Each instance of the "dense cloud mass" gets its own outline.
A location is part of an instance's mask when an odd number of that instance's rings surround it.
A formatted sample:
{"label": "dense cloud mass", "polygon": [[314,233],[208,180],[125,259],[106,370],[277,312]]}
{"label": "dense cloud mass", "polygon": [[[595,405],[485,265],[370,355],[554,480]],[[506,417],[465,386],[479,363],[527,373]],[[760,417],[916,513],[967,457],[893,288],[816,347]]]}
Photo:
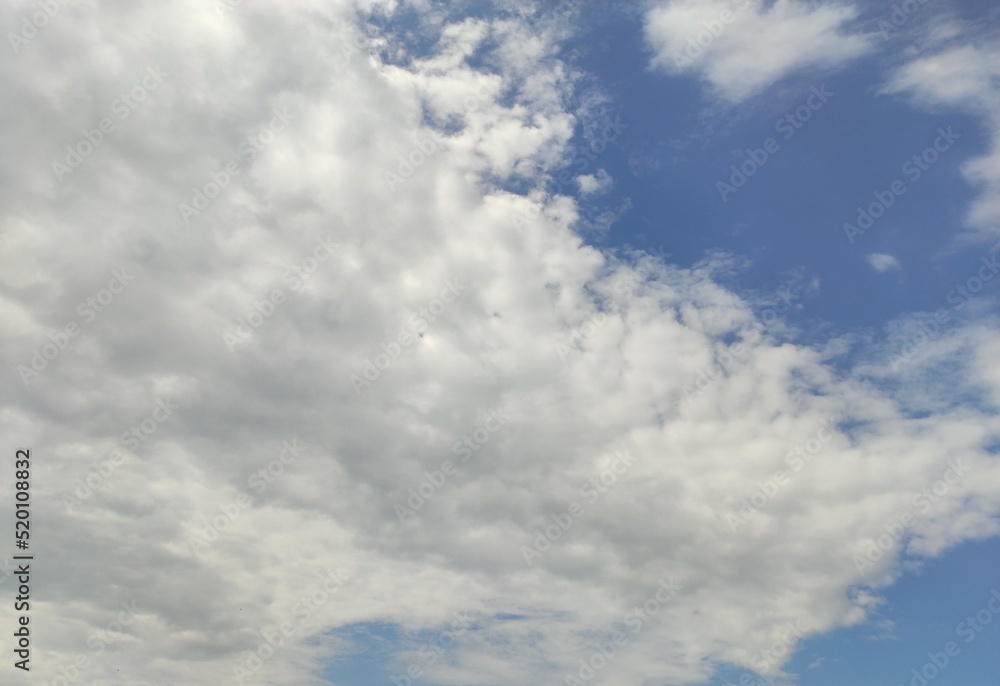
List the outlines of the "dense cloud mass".
{"label": "dense cloud mass", "polygon": [[[7,98],[0,179],[3,194],[4,436],[33,450],[38,602],[37,684],[81,668],[78,683],[192,685],[234,682],[241,668],[247,683],[319,684],[323,668],[356,649],[345,629],[373,621],[402,631],[393,674],[415,663],[440,684],[559,683],[620,631],[614,667],[601,678],[615,686],[699,682],[727,662],[778,678],[795,644],[804,637],[878,618],[879,594],[909,563],[1000,532],[998,320],[983,298],[969,301],[944,337],[919,338],[923,316],[898,322],[888,340],[837,339],[821,347],[800,343],[767,305],[722,285],[739,261],[718,253],[687,269],[648,254],[600,251],[581,239],[577,202],[546,183],[574,155],[578,128],[612,141],[622,123],[603,107],[580,107],[581,76],[558,52],[572,28],[572,13],[526,6],[488,18],[389,2],[80,2],[64,3],[3,61],[0,82]],[[702,70],[709,83],[736,100],[802,63],[825,64],[866,51],[866,41],[837,29],[853,15],[846,6],[799,9],[779,0],[768,13],[751,7],[741,22],[774,21],[806,51],[785,60],[785,44],[755,74],[722,73],[744,46],[735,30],[720,36]],[[945,88],[926,77],[988,60],[947,53],[902,65],[888,88],[995,114],[995,94],[975,103],[977,87],[995,87],[996,75],[973,73]],[[650,10],[648,31],[669,56],[688,33],[673,17],[712,4],[678,2]],[[968,178],[985,186],[970,218],[982,224],[995,215],[995,152],[968,165]],[[449,629],[456,613],[475,618],[432,666],[417,654],[424,638]],[[8,2],[0,10],[4,26],[20,27],[36,7]],[[586,195],[611,186],[613,180],[593,168],[578,185]],[[262,630],[281,644],[257,663]],[[13,609],[3,601],[0,625],[12,626]]]}

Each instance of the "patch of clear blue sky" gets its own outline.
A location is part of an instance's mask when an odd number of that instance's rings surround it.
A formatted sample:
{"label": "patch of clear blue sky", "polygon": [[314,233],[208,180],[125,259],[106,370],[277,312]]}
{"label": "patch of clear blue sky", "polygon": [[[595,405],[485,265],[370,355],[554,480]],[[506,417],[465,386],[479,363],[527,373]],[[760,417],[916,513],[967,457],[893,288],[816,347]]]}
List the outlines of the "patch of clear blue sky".
{"label": "patch of clear blue sky", "polygon": [[[958,111],[923,112],[901,95],[876,95],[891,64],[885,55],[876,55],[834,72],[794,75],[741,105],[725,105],[712,98],[704,84],[692,75],[675,76],[649,70],[649,53],[642,47],[640,17],[602,15],[604,22],[579,38],[578,63],[610,93],[628,127],[613,149],[600,155],[591,167],[606,169],[615,178],[614,196],[630,198],[632,206],[599,245],[663,246],[681,266],[693,264],[717,248],[751,258],[752,266],[733,287],[765,290],[779,286],[790,272],[801,268],[806,278],[819,277],[822,287],[801,316],[823,319],[840,331],[863,327],[879,328],[898,314],[943,308],[948,291],[972,275],[989,246],[952,247],[976,192],[961,175],[961,165],[986,151],[989,142],[979,121]],[[856,223],[858,206],[873,203],[873,192],[886,190],[898,178],[908,189],[852,246],[845,237],[843,223]],[[767,138],[775,138],[780,148],[724,203],[716,182],[729,180],[732,165],[744,162],[746,149],[759,149]],[[935,141],[938,127],[949,127],[961,136],[916,182],[902,172],[903,164]],[[774,129],[777,121],[806,102],[814,85],[834,93],[789,139]],[[901,261],[903,272],[876,273],[864,257],[870,253],[889,253]]]}
{"label": "patch of clear blue sky", "polygon": [[[612,109],[629,128],[588,166],[585,174],[605,168],[616,183],[609,196],[580,202],[591,215],[632,203],[604,237],[590,237],[593,244],[608,248],[637,247],[654,251],[662,245],[672,262],[690,266],[718,248],[751,258],[752,265],[729,285],[736,290],[772,291],[794,273],[821,280],[821,289],[790,317],[797,324],[825,322],[823,336],[860,329],[880,331],[893,317],[947,307],[947,293],[974,273],[990,245],[955,246],[965,215],[977,192],[961,176],[961,164],[985,152],[989,143],[979,121],[958,111],[923,112],[901,96],[876,95],[891,65],[889,57],[920,24],[916,19],[877,54],[838,71],[791,76],[758,97],[737,106],[719,105],[695,76],[673,76],[651,71],[641,37],[641,18],[636,12],[617,12],[607,3],[595,3],[584,14],[583,32],[567,46],[566,55],[612,97]],[[962,652],[929,685],[995,686],[1000,669],[1000,615],[968,644],[955,627],[987,606],[993,588],[1000,589],[1000,541],[995,539],[958,546],[887,588],[879,616],[895,625],[889,633],[872,623],[805,640],[788,667],[800,686],[911,686],[911,669],[919,669],[950,640],[958,642]],[[392,684],[394,652],[430,641],[432,633],[410,635],[389,624],[360,624],[336,632],[359,646],[356,655],[329,667],[323,676],[342,686]],[[899,178],[908,189],[852,246],[844,236],[843,222],[856,223],[857,208]],[[730,165],[742,163],[745,150],[760,147],[768,137],[776,138],[780,149],[724,203],[715,184],[730,177]],[[916,182],[902,172],[902,164],[934,142],[939,127],[950,127],[961,136]],[[834,93],[788,140],[774,128],[777,121],[806,101],[813,85]],[[864,257],[870,253],[890,253],[902,263],[903,271],[875,272]],[[417,22],[410,17],[397,26],[425,50],[432,44],[415,30]],[[737,684],[745,672],[727,668],[712,685]],[[891,13],[891,2],[868,6],[869,22]],[[990,10],[988,6],[966,3],[963,11]],[[988,284],[986,293],[996,293],[1000,278]],[[432,682],[413,680],[413,686],[438,686]]]}

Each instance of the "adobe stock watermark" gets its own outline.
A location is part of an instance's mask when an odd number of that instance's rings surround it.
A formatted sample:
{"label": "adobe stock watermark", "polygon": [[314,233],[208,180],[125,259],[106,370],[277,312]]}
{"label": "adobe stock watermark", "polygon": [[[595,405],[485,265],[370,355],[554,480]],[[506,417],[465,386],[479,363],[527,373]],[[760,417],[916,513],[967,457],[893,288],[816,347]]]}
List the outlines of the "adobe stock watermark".
{"label": "adobe stock watermark", "polygon": [[234,677],[241,685],[245,679],[254,675],[286,644],[286,640],[294,637],[296,630],[331,599],[346,583],[350,578],[350,574],[339,567],[335,573],[326,571],[321,585],[299,599],[289,610],[292,616],[290,620],[283,622],[274,629],[270,630],[262,626],[258,632],[263,641],[254,650],[246,651],[245,657],[237,662],[233,667]]}
{"label": "adobe stock watermark", "polygon": [[[981,265],[962,283],[957,284],[946,294],[946,300],[956,312],[962,310],[968,302],[979,295],[984,289],[986,284],[993,280],[1000,271],[1000,244],[996,244],[988,254],[981,257]],[[917,331],[900,348],[890,362],[890,366],[893,372],[897,372],[904,365],[911,361],[921,349],[925,347],[941,333],[943,327],[954,321],[947,308],[941,308],[934,313],[933,317],[922,320],[917,327]]]}
{"label": "adobe stock watermark", "polygon": [[992,281],[1000,270],[1000,243],[991,248],[990,253],[981,257],[982,266],[977,267],[976,273],[966,279],[965,283],[956,284],[954,288],[947,294],[946,300],[956,312],[962,310],[966,304],[980,293],[988,282]]}
{"label": "adobe stock watermark", "polygon": [[[117,619],[110,621],[103,630],[89,634],[86,643],[93,653],[93,657],[99,657],[124,634],[126,628],[132,625],[136,620],[138,615],[145,608],[137,608],[135,598],[127,602],[121,602],[122,610],[118,612]],[[87,653],[81,652],[74,657],[73,661],[59,667],[60,675],[47,682],[42,682],[42,686],[68,686],[78,680],[84,671],[95,662]]]}
{"label": "adobe stock watermark", "polygon": [[[614,120],[604,126],[598,136],[589,141],[585,150],[576,150],[573,158],[559,174],[552,179],[552,195],[562,194],[565,188],[578,185],[577,178],[585,173],[593,162],[615,141],[628,126],[620,121],[620,117],[616,116]],[[518,212],[514,212],[509,215],[512,225],[519,235],[523,235],[544,213],[544,207],[539,206],[538,202],[530,202],[525,210]]]}
{"label": "adobe stock watermark", "polygon": [[[719,352],[711,363],[699,371],[693,384],[687,384],[683,387],[684,397],[681,402],[682,407],[704,394],[715,382],[732,372],[739,366],[744,364],[752,346],[760,340],[763,334],[761,329],[753,328],[739,342],[727,347]],[[781,316],[789,312],[798,294],[791,289],[795,281],[790,281],[777,288],[775,292],[776,297],[773,305],[762,310],[759,318],[765,330],[779,320]]]}
{"label": "adobe stock watermark", "polygon": [[681,407],[687,405],[705,393],[709,387],[726,374],[731,372],[746,361],[745,357],[749,352],[750,347],[760,340],[762,334],[759,329],[754,328],[747,334],[746,338],[737,343],[722,350],[711,364],[699,371],[693,384],[688,384],[683,387],[684,397],[681,402]]}
{"label": "adobe stock watermark", "polygon": [[[883,525],[885,532],[876,539],[869,541],[863,557],[857,554],[854,558],[854,563],[859,575],[863,576],[866,570],[874,566],[885,554],[902,542],[907,531],[917,521],[917,516],[908,510],[899,517]],[[941,477],[911,497],[911,504],[918,509],[920,515],[927,515],[931,510],[953,486],[958,484],[971,468],[958,459],[949,459]]]}
{"label": "adobe stock watermark", "polygon": [[402,326],[396,336],[380,346],[382,352],[376,355],[373,360],[369,358],[364,359],[360,375],[355,373],[348,376],[356,397],[360,397],[365,389],[370,386],[398,359],[404,349],[415,343],[414,331],[421,339],[432,323],[467,290],[457,279],[445,280],[445,286],[439,297],[432,299],[410,316],[410,326]]}
{"label": "adobe stock watermark", "polygon": [[397,159],[398,164],[394,171],[384,171],[383,175],[387,188],[391,191],[411,178],[417,170],[446,145],[446,139],[434,130],[430,130],[427,137],[421,138],[412,148]]}
{"label": "adobe stock watermark", "polygon": [[676,69],[681,70],[691,66],[696,60],[700,58],[703,54],[736,18],[741,11],[755,4],[753,0],[731,0],[737,11],[727,8],[723,8],[717,17],[702,22],[703,30],[694,36],[690,36],[683,51],[677,51],[672,55]]}
{"label": "adobe stock watermark", "polygon": [[[93,470],[77,481],[72,495],[64,492],[62,501],[68,513],[72,513],[72,508],[81,505],[103,486],[118,467],[125,462],[127,453],[115,449],[110,451],[105,460],[100,462],[96,460],[89,465]],[[119,442],[122,446],[133,453],[144,443],[157,432],[159,426],[167,421],[179,407],[168,399],[159,398],[150,414],[134,424],[120,435]]]}
{"label": "adobe stock watermark", "polygon": [[273,116],[266,126],[262,127],[256,133],[248,135],[237,148],[238,157],[229,161],[218,171],[209,173],[209,180],[200,187],[192,188],[192,195],[190,203],[178,203],[178,211],[187,224],[191,223],[193,217],[197,217],[230,186],[236,176],[242,173],[242,164],[254,161],[260,152],[276,139],[277,135],[286,129],[289,122],[296,117],[283,108],[273,110]]}
{"label": "adobe stock watermark", "polygon": [[[576,153],[574,157],[553,180],[553,195],[562,194],[566,186],[573,187],[576,183],[577,177],[583,174],[589,169],[591,164],[613,144],[629,126],[621,121],[620,116],[616,115],[613,120],[608,119],[606,124],[602,127],[599,133],[588,141],[585,147],[576,149]],[[522,234],[525,227],[532,218],[519,215],[514,215],[514,225]]]}
{"label": "adobe stock watermark", "polygon": [[[716,187],[723,202],[728,202],[728,199],[740,189],[780,150],[781,146],[775,137],[767,137],[759,148],[747,149],[743,152],[745,158],[739,165],[733,164],[730,168],[729,182],[722,180],[717,181]],[[784,140],[790,140],[812,117],[815,112],[819,111],[834,94],[826,90],[825,83],[819,87],[813,86],[810,94],[802,104],[788,112],[776,121],[774,127],[776,132],[783,135]]]}
{"label": "adobe stock watermark", "polygon": [[[947,641],[939,652],[931,651],[927,653],[928,661],[919,667],[911,669],[911,678],[907,686],[927,686],[949,666],[962,653],[962,648],[957,641]],[[978,610],[974,616],[968,616],[955,627],[955,634],[964,639],[965,645],[973,642],[992,622],[995,616],[1000,614],[1000,590],[993,588],[990,596],[982,609]]]}
{"label": "adobe stock watermark", "polygon": [[805,637],[809,627],[799,620],[790,621],[785,624],[786,629],[778,640],[770,646],[756,654],[751,660],[751,664],[756,671],[761,674],[767,674],[775,665],[779,664],[794,646]]}
{"label": "adobe stock watermark", "polygon": [[[112,134],[115,130],[116,123],[109,115],[100,119],[96,128],[83,130],[83,136],[77,143],[65,146],[66,154],[62,161],[54,160],[51,166],[58,182],[62,183],[65,177],[83,163],[104,141],[106,136]],[[169,75],[158,67],[148,67],[139,83],[120,95],[113,102],[110,109],[113,114],[117,115],[119,122],[126,120],[135,108],[144,101],[151,92],[156,90]]]}
{"label": "adobe stock watermark", "polygon": [[407,665],[403,674],[390,675],[390,679],[395,686],[412,686],[413,680],[421,678],[424,674],[424,669],[428,666],[432,666],[442,659],[446,650],[455,645],[456,639],[469,631],[475,621],[481,618],[481,615],[472,616],[456,612],[452,615],[456,618],[451,624],[451,628],[435,636],[434,640],[423,644],[418,651],[419,660],[427,665],[416,664],[412,662]]}
{"label": "adobe stock watermark", "polygon": [[[235,498],[227,503],[218,505],[220,514],[216,515],[209,521],[203,517],[205,525],[195,531],[197,535],[188,535],[188,542],[193,554],[200,555],[239,519],[244,510],[249,509],[253,503],[253,497],[244,492],[239,492]],[[273,459],[264,467],[250,474],[246,481],[247,485],[260,495],[308,448],[296,437],[288,441],[284,441],[277,458]],[[182,522],[188,529],[194,528],[190,522]]]}
{"label": "adobe stock watermark", "polygon": [[[230,353],[233,353],[237,344],[249,342],[255,333],[275,312],[278,306],[286,302],[286,293],[281,287],[274,287],[263,298],[254,300],[251,307],[244,316],[238,319],[235,328],[223,332],[222,337]],[[289,286],[292,293],[308,286],[309,281],[320,265],[333,257],[340,244],[332,241],[331,236],[316,240],[316,247],[301,262],[291,265],[281,276],[281,282]]]}
{"label": "adobe stock watermark", "polygon": [[622,623],[632,630],[630,635],[621,630],[617,630],[612,633],[609,641],[597,644],[593,652],[587,657],[580,660],[577,674],[565,673],[564,678],[565,686],[582,686],[596,677],[619,653],[629,642],[630,638],[641,632],[684,587],[673,581],[672,577],[665,575],[659,579],[659,584],[652,596],[641,605],[636,607],[622,618]]}
{"label": "adobe stock watermark", "polygon": [[69,321],[62,328],[48,334],[49,341],[33,349],[27,364],[18,364],[15,369],[25,387],[37,378],[69,345],[71,341],[82,333],[86,326],[92,323],[136,277],[127,273],[126,267],[113,270],[105,288],[98,290],[96,294],[85,299],[78,304],[76,312],[82,321]]}
{"label": "adobe stock watermark", "polygon": [[638,261],[627,270],[624,276],[616,280],[613,287],[616,302],[622,303],[632,297],[640,287],[656,275],[659,269],[668,263],[668,259],[672,254],[663,250],[663,246],[661,243],[658,248],[641,252],[643,258]]}
{"label": "adobe stock watermark", "polygon": [[904,0],[901,2],[897,2],[892,5],[892,12],[888,20],[884,19],[879,20],[877,27],[884,40],[888,40],[890,36],[898,31],[924,6],[932,0]]}
{"label": "adobe stock watermark", "polygon": [[[424,471],[424,479],[417,486],[408,488],[409,495],[404,504],[399,502],[394,503],[394,510],[401,524],[405,524],[408,518],[415,518],[417,513],[423,506],[428,501],[444,487],[449,477],[455,476],[458,472],[456,464],[448,458],[442,462],[436,471]],[[453,444],[453,453],[457,456],[462,456],[462,463],[468,462],[491,438],[497,432],[510,420],[504,413],[504,409],[500,407],[487,413],[485,420],[474,429]]]}
{"label": "adobe stock watermark", "polygon": [[587,316],[582,324],[572,330],[565,341],[555,340],[554,345],[557,353],[565,364],[572,352],[583,350],[583,341],[591,337],[606,324],[608,317],[605,312],[597,311]]}
{"label": "adobe stock watermark", "polygon": [[[754,490],[740,499],[742,506],[735,514],[730,511],[726,512],[725,522],[732,534],[739,531],[775,497],[781,488],[791,484],[792,480],[784,470],[776,470],[770,479],[763,481],[756,481]],[[798,473],[820,453],[824,445],[834,438],[833,428],[836,424],[836,418],[831,417],[823,420],[820,427],[812,437],[787,452],[784,460],[793,473]]]}
{"label": "adobe stock watermark", "polygon": [[[908,189],[906,182],[900,179],[896,179],[888,184],[888,190],[877,190],[873,192],[874,201],[865,206],[857,206],[856,226],[847,221],[843,225],[844,233],[850,244],[854,244],[857,239],[865,234],[888,209],[893,206],[897,198],[905,194]],[[901,170],[911,184],[917,182],[940,158],[942,154],[948,151],[961,136],[953,132],[951,127],[937,129],[938,135],[930,146],[903,163]]]}
{"label": "adobe stock watermark", "polygon": [[544,208],[537,203],[532,201],[523,212],[515,212],[510,215],[513,225],[518,234],[523,235],[529,226],[544,214]]}
{"label": "adobe stock watermark", "polygon": [[347,39],[342,42],[341,52],[342,60],[346,60],[365,51],[371,57],[374,53],[372,47],[367,36],[362,33],[354,23],[335,20],[334,24],[339,31],[341,35],[347,34]]}
{"label": "adobe stock watermark", "polygon": [[[414,146],[405,153],[397,158],[397,165],[394,172],[388,170],[383,172],[383,177],[388,190],[392,191],[398,186],[413,177],[414,173],[432,157],[442,150],[446,148],[446,138],[431,128],[427,136],[418,140]],[[463,100],[462,117],[480,109],[482,103],[491,96],[487,83],[480,79],[477,87],[472,95],[466,96]]]}
{"label": "adobe stock watermark", "polygon": [[38,35],[41,30],[58,14],[64,5],[68,4],[68,0],[40,0],[37,4],[39,10],[30,15],[22,17],[18,33],[8,32],[7,37],[14,54],[18,54],[21,48],[25,46]]}
{"label": "adobe stock watermark", "polygon": [[[535,530],[535,537],[531,546],[521,545],[520,552],[527,566],[531,567],[534,560],[551,548],[553,543],[572,528],[575,520],[583,516],[586,507],[573,500],[568,506],[566,511],[550,515],[553,522],[544,528]],[[580,490],[581,496],[587,499],[587,505],[593,505],[630,469],[635,458],[630,455],[628,449],[619,449],[614,455],[608,467],[597,476],[590,479]]]}

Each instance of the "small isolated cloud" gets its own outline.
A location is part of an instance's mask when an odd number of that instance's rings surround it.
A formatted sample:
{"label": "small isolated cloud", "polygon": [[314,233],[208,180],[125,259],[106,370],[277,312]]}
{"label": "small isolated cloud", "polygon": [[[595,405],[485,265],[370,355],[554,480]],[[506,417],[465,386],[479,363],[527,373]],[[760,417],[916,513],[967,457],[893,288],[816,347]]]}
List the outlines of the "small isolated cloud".
{"label": "small isolated cloud", "polygon": [[996,99],[997,89],[996,80],[1000,75],[1000,64],[996,63],[1000,55],[1000,46],[984,47],[965,45],[931,55],[926,55],[909,62],[892,74],[884,92],[911,92],[918,101],[928,105],[945,104],[978,109],[982,111],[995,112],[998,105]]}
{"label": "small isolated cloud", "polygon": [[596,175],[592,174],[577,176],[576,180],[580,188],[580,193],[585,196],[594,195],[600,195],[609,191],[613,185],[613,179],[604,169],[600,169]]}
{"label": "small isolated cloud", "polygon": [[894,257],[888,254],[872,253],[865,257],[873,268],[880,273],[884,273],[891,270],[902,270],[900,262]]}
{"label": "small isolated cloud", "polygon": [[758,93],[787,75],[807,68],[839,66],[874,49],[871,36],[844,32],[844,26],[856,18],[858,11],[854,6],[836,3],[814,4],[778,0],[766,10],[760,0],[674,0],[657,3],[646,15],[645,32],[647,42],[654,52],[652,66],[677,74],[694,72],[707,81],[727,100],[739,102]]}

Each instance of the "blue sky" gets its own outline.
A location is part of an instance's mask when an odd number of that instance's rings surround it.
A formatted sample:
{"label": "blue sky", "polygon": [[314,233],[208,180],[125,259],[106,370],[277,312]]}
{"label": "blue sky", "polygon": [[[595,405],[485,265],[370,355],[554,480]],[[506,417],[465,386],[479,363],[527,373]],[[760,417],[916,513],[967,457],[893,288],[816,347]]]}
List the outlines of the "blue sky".
{"label": "blue sky", "polygon": [[[639,18],[613,20],[592,29],[583,42],[597,34],[615,46],[604,51],[588,50],[580,63],[610,91],[628,127],[618,149],[600,159],[619,182],[615,195],[631,199],[634,210],[622,217],[604,243],[664,246],[684,265],[699,261],[708,250],[724,249],[753,257],[753,271],[743,285],[753,288],[777,287],[786,272],[801,270],[830,284],[809,307],[809,313],[847,331],[853,327],[877,327],[902,313],[937,309],[956,282],[963,281],[984,252],[982,244],[956,248],[954,244],[975,191],[961,176],[961,165],[988,145],[989,136],[982,122],[960,110],[929,113],[913,107],[904,97],[874,94],[885,81],[885,57],[874,57],[836,71],[793,75],[764,97],[737,105],[719,104],[692,78],[674,78],[650,71]],[[852,247],[845,239],[842,223],[856,220],[858,206],[870,202],[874,191],[887,189],[891,180],[904,178],[902,164],[931,144],[941,126],[951,126],[962,138],[897,205]],[[722,203],[715,184],[730,177],[730,164],[742,162],[746,149],[759,148],[769,136],[779,141],[779,151],[739,190]],[[823,85],[834,94],[790,139],[774,125],[809,99],[812,87]],[[879,275],[864,258],[875,252],[892,254],[908,269]],[[630,156],[650,157],[639,174],[627,167]]]}
{"label": "blue sky", "polygon": [[[2,683],[61,683],[74,668],[84,683],[489,686],[502,683],[709,686],[993,686],[1000,667],[1000,278],[1000,10],[983,1],[649,0],[634,3],[380,0],[178,2],[162,5],[22,1],[0,8],[6,43],[0,84],[10,96],[0,174],[6,369],[0,424],[12,447],[33,449],[38,596],[33,680],[4,664]],[[0,624],[16,623],[10,574],[1,574]],[[13,482],[0,474],[0,493],[13,498]]]}

